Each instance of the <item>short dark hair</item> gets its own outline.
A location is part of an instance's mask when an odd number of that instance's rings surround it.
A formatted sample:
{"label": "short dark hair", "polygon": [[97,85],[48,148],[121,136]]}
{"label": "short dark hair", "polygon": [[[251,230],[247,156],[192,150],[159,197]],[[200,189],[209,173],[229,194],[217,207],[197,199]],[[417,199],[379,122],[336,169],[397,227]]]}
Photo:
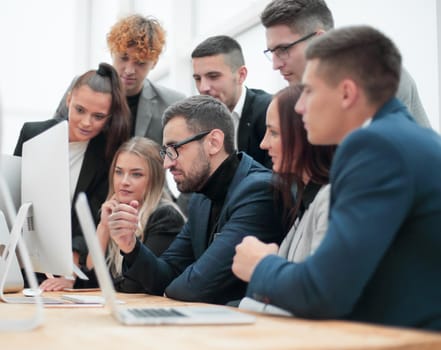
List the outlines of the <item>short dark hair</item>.
{"label": "short dark hair", "polygon": [[[303,182],[303,174],[305,173],[310,177],[310,181],[316,184],[323,185],[329,183],[329,173],[336,146],[319,146],[313,145],[307,140],[307,135],[301,115],[296,112],[294,108],[301,94],[302,90],[301,85],[293,85],[282,89],[273,96],[273,101],[275,100],[279,116],[280,132],[282,147],[282,151],[281,168],[275,176],[275,187],[280,190],[278,194],[281,196],[284,210],[284,224],[290,227],[294,222],[301,204],[305,186]],[[297,189],[296,201],[293,203],[291,188],[295,182]]]}
{"label": "short dark hair", "polygon": [[234,151],[234,127],[232,118],[230,112],[224,103],[208,95],[196,95],[177,102],[169,106],[164,112],[162,121],[163,127],[171,120],[176,117],[183,117],[186,121],[187,128],[195,133],[215,129],[220,129],[224,134],[224,148],[227,154],[232,154]]}
{"label": "short dark hair", "polygon": [[319,59],[318,72],[330,85],[336,85],[343,79],[348,76],[363,88],[370,103],[381,105],[395,95],[399,85],[401,70],[401,54],[393,42],[381,32],[369,26],[351,26],[332,30],[312,41],[306,50],[306,60]]}
{"label": "short dark hair", "polygon": [[228,36],[224,35],[217,36],[213,36],[206,39],[198,45],[193,51],[191,55],[192,58],[198,58],[217,55],[225,55],[227,59],[227,63],[231,68],[234,71],[245,64],[245,62],[241,46],[236,40]]}
{"label": "short dark hair", "polygon": [[332,14],[324,0],[274,0],[269,3],[261,14],[260,18],[263,25],[266,28],[278,25],[287,25],[292,31],[302,35],[306,35],[316,31],[319,29],[329,30],[334,27],[334,22]]}

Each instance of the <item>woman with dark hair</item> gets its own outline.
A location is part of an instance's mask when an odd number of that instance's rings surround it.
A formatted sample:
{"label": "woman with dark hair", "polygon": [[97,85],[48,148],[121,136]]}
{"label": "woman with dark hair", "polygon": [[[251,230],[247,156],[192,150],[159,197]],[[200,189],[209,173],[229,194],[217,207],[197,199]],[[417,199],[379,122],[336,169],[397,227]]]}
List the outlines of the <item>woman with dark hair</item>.
{"label": "woman with dark hair", "polygon": [[[130,118],[130,113],[118,74],[112,66],[102,62],[97,70],[90,70],[79,77],[68,94],[66,101],[68,113],[70,175],[70,191],[72,203],[74,203],[78,193],[85,192],[89,198],[92,212],[97,222],[99,218],[99,210],[106,197],[108,185],[108,170],[114,154],[120,145],[129,138],[131,125]],[[50,119],[42,122],[27,122],[23,126],[13,155],[21,156],[23,143],[57,124],[60,120]],[[84,265],[87,253],[87,248],[74,210],[72,210],[72,243],[74,263],[79,267]],[[61,277],[47,279],[39,286],[44,290],[57,290],[74,286],[74,280]]]}
{"label": "woman with dark hair", "polygon": [[[273,99],[268,108],[266,119],[266,132],[260,148],[266,149],[273,162],[275,193],[277,202],[282,202],[284,210],[284,221],[288,232],[279,248],[276,244],[266,244],[251,236],[244,238],[243,242],[236,247],[236,254],[233,260],[232,270],[238,276],[239,271],[252,270],[258,260],[263,254],[277,254],[290,262],[300,262],[312,255],[322,240],[327,228],[330,193],[329,173],[336,146],[313,146],[308,141],[301,115],[297,114],[294,109],[302,91],[301,86],[295,85],[284,88],[274,95]],[[281,313],[287,315],[287,311],[278,308],[247,297],[242,300],[239,307],[256,311]]]}
{"label": "woman with dark hair", "polygon": [[302,116],[295,112],[294,107],[301,93],[301,87],[297,85],[288,87],[281,90],[276,94],[268,108],[266,121],[267,129],[264,138],[261,143],[261,148],[267,150],[272,160],[277,200],[281,199],[283,205],[285,224],[290,230],[279,248],[279,255],[286,257],[290,261],[298,262],[303,260],[315,250],[322,239],[327,227],[327,223],[329,196],[329,186],[325,186],[329,181],[329,171],[336,146],[315,146],[310,144],[307,139],[307,134],[302,121]]}

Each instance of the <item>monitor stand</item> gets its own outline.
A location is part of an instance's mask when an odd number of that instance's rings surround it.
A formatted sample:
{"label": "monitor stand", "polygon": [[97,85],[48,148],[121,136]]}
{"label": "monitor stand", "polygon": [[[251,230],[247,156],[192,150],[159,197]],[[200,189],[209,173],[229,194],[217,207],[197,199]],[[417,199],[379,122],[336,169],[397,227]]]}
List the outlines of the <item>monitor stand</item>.
{"label": "monitor stand", "polygon": [[[0,258],[0,299],[5,302],[10,303],[14,303],[13,298],[7,298],[4,293],[4,287],[9,270],[17,249],[17,247],[23,264],[27,279],[32,289],[38,290],[38,285],[36,277],[34,273],[32,265],[27,248],[21,236],[22,228],[27,218],[28,212],[32,205],[31,203],[25,203],[20,208],[16,217],[10,234],[10,238]],[[35,313],[31,317],[26,319],[0,320],[0,330],[12,331],[21,330],[31,330],[42,324],[43,318],[43,302],[39,294],[35,298]]]}

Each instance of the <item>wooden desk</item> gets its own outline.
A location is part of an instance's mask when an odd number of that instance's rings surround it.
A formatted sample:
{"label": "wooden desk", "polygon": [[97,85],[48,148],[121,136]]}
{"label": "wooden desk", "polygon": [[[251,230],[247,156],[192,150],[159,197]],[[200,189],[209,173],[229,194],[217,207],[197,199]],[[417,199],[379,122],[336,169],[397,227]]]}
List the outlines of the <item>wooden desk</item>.
{"label": "wooden desk", "polygon": [[[418,332],[413,330],[373,326],[356,323],[333,321],[315,321],[258,315],[256,323],[252,325],[204,326],[123,326],[111,317],[110,312],[107,308],[44,308],[44,324],[37,329],[27,332],[0,332],[0,345],[2,349],[11,350],[25,349],[30,350],[66,349],[85,350],[89,349],[122,350],[158,349],[162,350],[175,349],[242,349],[271,349],[403,349],[410,350],[441,349],[441,333]],[[129,305],[163,305],[167,306],[188,304],[160,297],[142,295],[118,294],[118,298],[125,301]],[[14,318],[32,312],[34,305],[15,305],[0,303],[0,315],[1,319]]]}

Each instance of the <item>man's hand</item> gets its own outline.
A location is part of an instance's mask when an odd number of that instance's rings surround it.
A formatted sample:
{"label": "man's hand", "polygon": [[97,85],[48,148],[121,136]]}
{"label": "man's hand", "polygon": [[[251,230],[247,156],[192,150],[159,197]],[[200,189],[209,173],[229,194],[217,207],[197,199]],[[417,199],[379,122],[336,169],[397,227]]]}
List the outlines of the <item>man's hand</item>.
{"label": "man's hand", "polygon": [[135,234],[138,227],[138,209],[139,203],[136,201],[131,201],[130,205],[121,203],[116,205],[113,210],[112,214],[108,216],[108,225],[111,237],[118,246],[120,250],[127,254],[131,252],[134,248],[136,243],[136,236]]}
{"label": "man's hand", "polygon": [[246,282],[249,282],[253,273],[255,268],[262,259],[266,256],[272,254],[277,254],[278,247],[275,243],[267,244],[263,243],[253,236],[246,236],[241,243],[236,246],[236,253],[233,259],[232,272],[239,278]]}

